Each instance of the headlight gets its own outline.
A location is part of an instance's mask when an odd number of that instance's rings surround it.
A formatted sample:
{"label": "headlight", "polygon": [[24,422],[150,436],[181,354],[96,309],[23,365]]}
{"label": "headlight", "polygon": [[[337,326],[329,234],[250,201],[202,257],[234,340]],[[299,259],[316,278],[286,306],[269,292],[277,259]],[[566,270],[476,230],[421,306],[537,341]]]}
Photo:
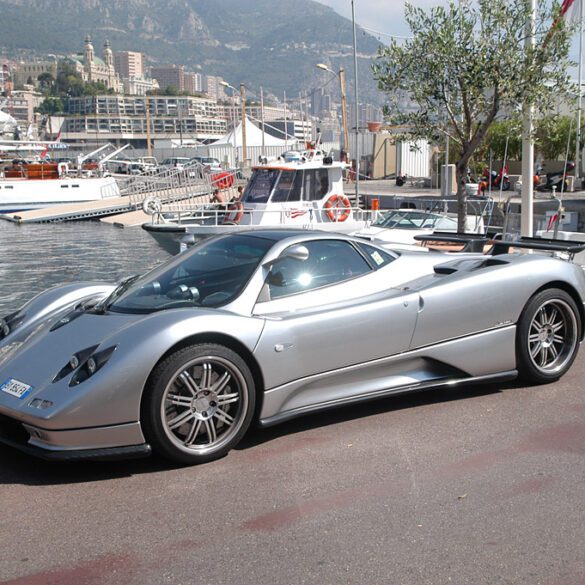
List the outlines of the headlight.
{"label": "headlight", "polygon": [[70,358],[68,362],[56,375],[53,379],[53,383],[57,382],[73,372],[92,355],[94,351],[98,348],[98,344],[90,347],[80,351],[76,353]]}
{"label": "headlight", "polygon": [[13,331],[22,323],[26,316],[24,313],[20,313],[20,311],[16,311],[0,319],[0,340],[6,337]]}
{"label": "headlight", "polygon": [[[69,386],[72,387],[78,385],[93,375],[103,367],[117,348],[117,346],[112,346],[98,352],[92,353],[81,364],[77,369],[71,379]],[[71,365],[71,359],[68,365],[69,366]]]}

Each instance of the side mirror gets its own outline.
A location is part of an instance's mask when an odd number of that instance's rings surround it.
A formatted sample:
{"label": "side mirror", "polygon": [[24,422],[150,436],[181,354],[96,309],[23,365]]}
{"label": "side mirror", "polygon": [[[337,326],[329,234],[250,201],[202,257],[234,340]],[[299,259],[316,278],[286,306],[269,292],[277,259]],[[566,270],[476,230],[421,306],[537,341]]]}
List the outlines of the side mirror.
{"label": "side mirror", "polygon": [[281,262],[282,260],[290,258],[301,261],[306,261],[309,257],[309,250],[305,245],[301,244],[297,244],[292,246],[291,246],[282,252],[280,256],[277,258],[264,264],[263,266],[268,269],[272,269],[273,266]]}
{"label": "side mirror", "polygon": [[288,248],[283,252],[279,258],[279,260],[285,258],[291,258],[296,260],[305,261],[309,258],[309,251],[306,246],[301,244],[297,244],[292,246]]}

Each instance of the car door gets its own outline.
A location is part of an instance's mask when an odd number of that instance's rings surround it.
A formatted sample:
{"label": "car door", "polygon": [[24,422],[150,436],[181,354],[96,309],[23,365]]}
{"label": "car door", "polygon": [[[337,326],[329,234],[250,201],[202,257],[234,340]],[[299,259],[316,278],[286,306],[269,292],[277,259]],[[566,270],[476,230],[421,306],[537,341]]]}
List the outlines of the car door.
{"label": "car door", "polygon": [[376,262],[370,262],[366,255],[347,241],[327,239],[303,243],[309,251],[309,260],[303,261],[287,259],[273,267],[265,285],[265,294],[261,296],[255,307],[254,314],[265,317],[266,323],[255,353],[263,368],[266,388],[275,387],[303,377],[337,375],[340,369],[370,362],[375,367],[374,361],[408,350],[419,310],[418,294],[399,288],[385,288],[380,283],[384,276],[380,269],[384,263],[383,252],[375,251]]}

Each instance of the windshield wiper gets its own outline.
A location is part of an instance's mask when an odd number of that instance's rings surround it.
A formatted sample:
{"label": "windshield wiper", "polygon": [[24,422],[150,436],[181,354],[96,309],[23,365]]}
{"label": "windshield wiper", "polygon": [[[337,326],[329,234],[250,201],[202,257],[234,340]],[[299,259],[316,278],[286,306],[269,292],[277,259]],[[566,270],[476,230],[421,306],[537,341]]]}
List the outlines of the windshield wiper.
{"label": "windshield wiper", "polygon": [[122,295],[141,275],[137,274],[128,277],[122,280],[116,287],[106,298],[95,305],[94,310],[96,313],[103,314],[108,309],[115,299]]}

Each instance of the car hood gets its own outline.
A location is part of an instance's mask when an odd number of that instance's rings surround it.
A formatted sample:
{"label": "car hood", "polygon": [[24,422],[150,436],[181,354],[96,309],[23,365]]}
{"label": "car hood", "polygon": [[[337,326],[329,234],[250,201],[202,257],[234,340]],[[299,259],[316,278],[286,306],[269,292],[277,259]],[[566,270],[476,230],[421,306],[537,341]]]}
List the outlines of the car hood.
{"label": "car hood", "polygon": [[[25,340],[12,342],[5,347],[0,359],[0,384],[11,378],[15,378],[25,383],[37,388],[47,383],[67,364],[69,359],[76,353],[93,346],[106,347],[109,338],[144,317],[146,315],[106,314],[85,313],[76,315],[73,311],[61,319],[47,319],[36,327]],[[68,322],[63,321],[69,318]]]}

